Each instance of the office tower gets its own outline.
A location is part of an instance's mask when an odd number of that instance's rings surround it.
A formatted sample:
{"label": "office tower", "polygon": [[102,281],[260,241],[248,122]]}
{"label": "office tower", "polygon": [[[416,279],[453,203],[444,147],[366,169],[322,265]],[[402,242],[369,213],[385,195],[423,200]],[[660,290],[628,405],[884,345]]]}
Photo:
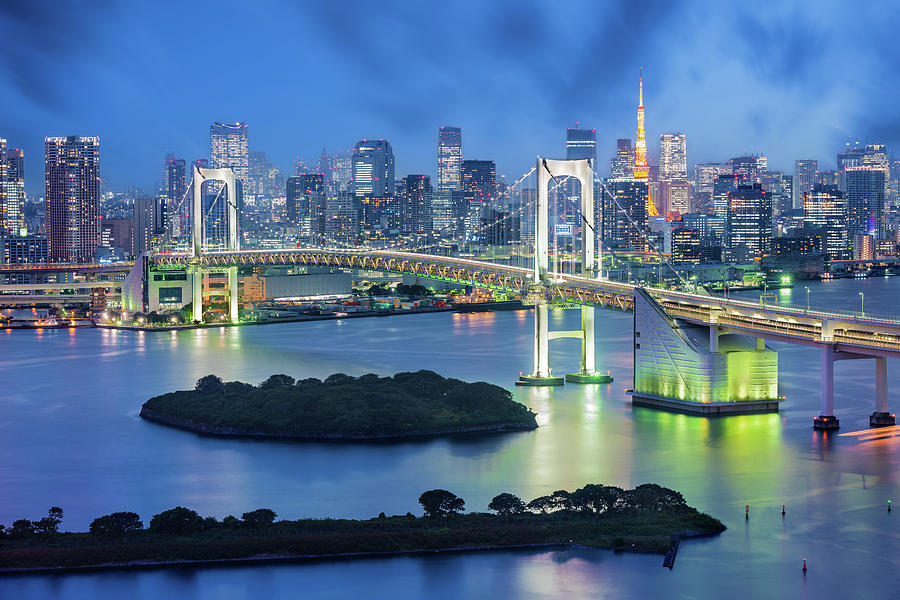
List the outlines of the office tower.
{"label": "office tower", "polygon": [[182,235],[190,229],[189,217],[189,206],[190,200],[187,196],[187,182],[186,161],[173,155],[168,155],[165,164],[165,192],[166,200],[161,228],[177,237]]}
{"label": "office tower", "polygon": [[576,127],[567,129],[566,148],[566,156],[567,160],[582,159],[591,159],[593,165],[596,161],[596,133],[595,129],[579,129],[576,122]]}
{"label": "office tower", "polygon": [[672,217],[690,212],[690,185],[688,181],[683,179],[664,179],[659,181],[657,186],[658,192],[658,200],[667,215],[667,220]]}
{"label": "office tower", "polygon": [[373,196],[378,197],[393,196],[395,191],[394,156],[390,143],[385,140],[369,140],[363,139],[355,145],[351,160],[353,193],[357,196]]}
{"label": "office tower", "polygon": [[495,162],[490,160],[463,160],[461,171],[461,189],[472,196],[472,200],[484,203],[490,203],[496,196],[496,171]]}
{"label": "office tower", "polygon": [[671,239],[671,255],[672,263],[676,265],[683,265],[687,264],[696,265],[700,263],[701,253],[701,243],[702,237],[699,231],[686,227],[680,227],[672,230]]}
{"label": "office tower", "polygon": [[31,264],[48,262],[48,239],[42,236],[21,236],[5,237],[1,236],[2,242],[2,255],[0,255],[0,263],[11,264]]}
{"label": "office tower", "polygon": [[772,209],[771,196],[757,183],[741,185],[727,193],[728,202],[726,228],[728,257],[731,262],[746,262],[758,260],[770,252],[772,237]]}
{"label": "office tower", "polygon": [[759,183],[761,175],[767,171],[767,158],[763,156],[752,155],[733,158],[728,162],[732,167],[732,174],[741,179],[746,183]]}
{"label": "office tower", "polygon": [[431,217],[432,189],[429,175],[408,175],[402,179],[403,193],[400,197],[400,227],[401,233],[410,234],[423,234],[431,232]]}
{"label": "office tower", "polygon": [[804,194],[803,210],[804,214],[804,227],[823,231],[823,252],[832,260],[842,260],[848,258],[849,252],[849,242],[847,233],[848,213],[847,203],[842,192],[834,185],[815,185],[812,189]]}
{"label": "office tower", "polygon": [[795,160],[794,181],[792,205],[795,209],[803,208],[804,199],[806,194],[811,191],[816,183],[816,179],[818,167],[817,160],[811,159]]}
{"label": "office tower", "polygon": [[777,216],[793,209],[793,177],[790,175],[785,175],[779,171],[765,171],[760,176],[760,182],[763,189],[771,195],[774,215]]}
{"label": "office tower", "polygon": [[742,180],[734,175],[728,174],[717,176],[713,183],[712,204],[713,202],[713,214],[718,217],[726,219],[728,210],[728,193],[736,188]]}
{"label": "office tower", "polygon": [[101,220],[101,246],[113,250],[119,250],[123,255],[130,256],[134,256],[135,232],[135,218],[123,219],[109,219],[105,218]]}
{"label": "office tower", "polygon": [[437,170],[438,176],[437,191],[450,191],[460,189],[461,183],[462,149],[461,131],[460,127],[443,126],[439,128],[438,145],[438,161]]}
{"label": "office tower", "polygon": [[5,140],[0,139],[0,236],[4,233],[15,236],[24,235],[26,231],[25,222],[24,154],[21,149],[5,149]]}
{"label": "office tower", "polygon": [[217,122],[210,125],[210,163],[213,168],[224,168],[231,167],[244,185],[249,185],[248,127],[245,123],[224,124]]}
{"label": "office tower", "polygon": [[842,177],[844,182],[845,195],[848,211],[848,232],[850,236],[864,234],[880,237],[884,235],[884,225],[883,216],[885,201],[885,174],[883,170],[877,167],[860,165],[845,167]]}
{"label": "office tower", "polygon": [[244,182],[244,194],[248,197],[260,198],[266,195],[266,184],[268,176],[268,163],[265,151],[248,151],[248,180]]}
{"label": "office tower", "polygon": [[634,152],[632,140],[628,138],[618,138],[616,146],[616,155],[611,159],[610,170],[610,178],[614,179],[629,178],[633,177],[634,159]]}
{"label": "office tower", "polygon": [[316,173],[303,173],[305,174],[287,178],[286,186],[285,212],[287,225],[296,229],[295,234],[309,241],[320,241],[325,229],[326,196],[325,179],[324,174]]}
{"label": "office tower", "polygon": [[730,165],[712,163],[714,164],[698,164],[694,167],[692,184],[691,189],[691,211],[696,213],[713,214],[713,200],[714,182],[719,175],[730,175],[732,170]]}
{"label": "office tower", "polygon": [[682,133],[665,133],[660,136],[660,153],[659,176],[660,180],[685,180],[687,176],[686,143],[686,136]]}
{"label": "office tower", "polygon": [[610,193],[603,191],[601,204],[602,226],[600,234],[604,244],[613,248],[634,251],[644,251],[646,247],[646,234],[648,227],[647,208],[648,182],[632,179],[610,179],[606,186]]}
{"label": "office tower", "polygon": [[351,192],[342,192],[326,198],[325,223],[325,237],[330,242],[350,245],[355,244],[359,236],[359,212],[360,198]]}
{"label": "office tower", "polygon": [[141,195],[134,199],[134,255],[138,256],[143,252],[155,249],[157,240],[163,229],[162,223],[163,219],[163,199]]}
{"label": "office tower", "polygon": [[46,218],[50,260],[54,262],[90,262],[100,241],[99,221],[100,217],[99,195],[100,189],[99,156],[99,137],[68,136],[68,137],[45,137],[45,184]]}

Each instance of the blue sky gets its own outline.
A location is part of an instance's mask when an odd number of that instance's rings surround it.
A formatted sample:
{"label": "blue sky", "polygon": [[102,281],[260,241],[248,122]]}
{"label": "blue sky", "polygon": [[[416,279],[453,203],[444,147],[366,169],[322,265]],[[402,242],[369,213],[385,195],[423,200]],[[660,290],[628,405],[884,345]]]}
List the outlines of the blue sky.
{"label": "blue sky", "polygon": [[535,155],[561,156],[567,127],[575,121],[597,129],[600,161],[604,171],[617,137],[634,137],[638,68],[644,66],[647,133],[654,161],[660,132],[686,131],[689,163],[718,160],[753,152],[768,155],[770,167],[792,170],[795,158],[818,158],[827,168],[848,138],[896,145],[900,138],[898,46],[893,29],[897,15],[890,3],[787,2],[765,7],[760,3],[654,1],[628,2],[502,0],[462,2],[279,1],[157,2],[31,0],[0,5],[0,136],[26,151],[28,190],[41,193],[44,135],[100,135],[102,175],[114,190],[129,184],[150,188],[160,176],[164,154],[170,150],[190,160],[208,155],[208,125],[213,121],[245,121],[249,125],[251,149],[264,151],[288,173],[298,154],[313,162],[323,147],[331,151],[349,147],[362,137],[390,139],[396,156],[397,174],[434,172],[437,128],[444,123],[462,126],[465,157],[497,160],[499,172],[513,177],[533,164]]}

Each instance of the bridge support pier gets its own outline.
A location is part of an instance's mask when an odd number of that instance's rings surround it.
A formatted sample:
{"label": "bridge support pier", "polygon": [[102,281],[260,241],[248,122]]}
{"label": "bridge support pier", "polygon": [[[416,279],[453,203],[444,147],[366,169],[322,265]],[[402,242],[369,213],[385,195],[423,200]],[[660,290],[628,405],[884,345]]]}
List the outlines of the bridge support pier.
{"label": "bridge support pier", "polygon": [[888,407],[888,366],[886,357],[875,357],[876,381],[876,405],[875,410],[870,417],[870,427],[878,427],[891,426],[895,425],[895,415],[890,413]]}
{"label": "bridge support pier", "polygon": [[548,308],[546,302],[541,299],[536,302],[534,310],[534,337],[533,360],[533,372],[529,375],[523,375],[514,383],[518,386],[553,386],[564,385],[564,378],[552,376],[549,364],[549,343]]}
{"label": "bridge support pier", "polygon": [[202,271],[199,267],[195,267],[190,269],[192,280],[192,321],[202,322],[203,314],[203,294]]}
{"label": "bridge support pier", "polygon": [[239,322],[238,297],[238,271],[237,267],[228,267],[229,306],[230,320],[233,324]]}
{"label": "bridge support pier", "polygon": [[822,347],[821,364],[821,383],[820,396],[821,402],[820,415],[814,418],[813,428],[819,430],[834,430],[839,429],[839,421],[834,415],[834,396],[833,391],[834,371],[835,353],[832,345],[826,345]]}
{"label": "bridge support pier", "polygon": [[581,332],[582,348],[581,369],[576,373],[567,374],[565,378],[566,382],[585,384],[603,384],[613,382],[611,375],[598,373],[595,368],[594,307],[581,307]]}

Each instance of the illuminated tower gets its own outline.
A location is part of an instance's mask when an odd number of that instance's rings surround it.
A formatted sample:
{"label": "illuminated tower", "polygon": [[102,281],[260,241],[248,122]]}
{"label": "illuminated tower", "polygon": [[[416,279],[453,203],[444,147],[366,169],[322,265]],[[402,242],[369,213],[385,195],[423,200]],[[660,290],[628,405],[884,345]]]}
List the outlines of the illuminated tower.
{"label": "illuminated tower", "polygon": [[[639,101],[639,105],[637,111],[637,136],[635,148],[635,157],[633,171],[633,176],[635,179],[647,181],[649,177],[649,168],[647,162],[647,148],[645,134],[644,109],[643,100],[642,67],[640,74]],[[648,193],[647,204],[648,216],[654,217],[660,215]]]}

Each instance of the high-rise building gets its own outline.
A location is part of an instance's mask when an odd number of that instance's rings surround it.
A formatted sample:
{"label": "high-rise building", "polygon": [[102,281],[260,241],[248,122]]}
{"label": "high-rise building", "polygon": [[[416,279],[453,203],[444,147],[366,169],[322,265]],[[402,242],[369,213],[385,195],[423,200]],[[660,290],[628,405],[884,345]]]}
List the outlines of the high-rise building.
{"label": "high-rise building", "polygon": [[647,205],[648,191],[648,182],[630,178],[628,179],[609,179],[606,186],[610,193],[603,191],[601,204],[602,226],[600,234],[604,245],[614,248],[633,251],[644,251],[646,247],[646,235],[648,227]]}
{"label": "high-rise building", "polygon": [[443,126],[439,128],[438,145],[438,159],[437,170],[438,176],[437,191],[451,191],[461,189],[462,144],[461,127]]}
{"label": "high-rise building", "polygon": [[634,159],[634,150],[631,138],[618,138],[616,146],[616,155],[611,159],[610,172],[610,178],[614,179],[629,178],[633,177]]}
{"label": "high-rise building", "polygon": [[770,196],[758,182],[747,185],[740,185],[735,189],[727,193],[728,203],[726,227],[728,257],[733,262],[743,262],[760,259],[769,253],[771,247],[773,210]]}
{"label": "high-rise building", "polygon": [[4,238],[0,236],[2,243],[2,254],[0,254],[0,263],[11,264],[28,264],[43,263],[48,261],[48,243],[47,238],[40,236],[26,236],[20,237],[16,236]]}
{"label": "high-rise building", "polygon": [[761,175],[768,170],[767,165],[767,158],[763,156],[754,155],[731,158],[728,163],[732,165],[732,174],[746,183],[759,183]]}
{"label": "high-rise building", "polygon": [[5,140],[0,139],[0,168],[0,234],[4,233],[15,236],[25,235],[26,231],[25,222],[24,154],[21,149],[5,149]]}
{"label": "high-rise building", "polygon": [[165,192],[166,200],[163,210],[163,222],[160,227],[167,231],[171,230],[172,235],[179,236],[189,230],[190,225],[188,221],[189,211],[188,206],[191,200],[187,197],[187,184],[186,161],[170,154],[166,159],[165,167],[166,177]]}
{"label": "high-rise building", "polygon": [[687,178],[686,141],[686,137],[684,133],[665,133],[660,135],[660,153],[659,176],[660,180],[683,180]]}
{"label": "high-rise building", "polygon": [[325,223],[325,235],[328,240],[346,244],[354,244],[359,236],[359,212],[360,198],[351,192],[342,192],[326,198]]}
{"label": "high-rise building", "polygon": [[713,193],[712,198],[714,215],[723,219],[727,218],[728,208],[728,193],[736,188],[742,180],[734,175],[728,174],[717,176],[713,183]]}
{"label": "high-rise building", "polygon": [[248,140],[248,129],[245,123],[224,124],[217,122],[210,125],[210,161],[212,168],[232,168],[237,176],[245,186],[249,185],[249,163]]}
{"label": "high-rise building", "polygon": [[818,164],[817,160],[811,159],[795,160],[795,165],[793,185],[793,194],[792,205],[794,209],[804,208],[804,199],[807,193],[811,191],[816,183],[816,179],[818,168]]}
{"label": "high-rise building", "polygon": [[352,179],[353,193],[357,196],[372,196],[376,197],[393,196],[395,190],[394,155],[390,143],[384,139],[374,140],[363,139],[355,145],[351,161],[352,165]]}
{"label": "high-rise building", "polygon": [[472,200],[484,203],[490,203],[496,195],[496,169],[494,161],[486,160],[463,160],[461,174],[461,189],[472,196]]}
{"label": "high-rise building", "polygon": [[698,164],[694,166],[693,177],[691,189],[691,211],[696,213],[713,214],[713,199],[714,185],[716,178],[720,175],[730,175],[732,172],[731,166],[724,164],[712,164]]}
{"label": "high-rise building", "polygon": [[414,234],[424,234],[431,231],[432,189],[429,176],[416,174],[404,177],[402,181],[403,192],[400,198],[400,227],[401,233]]}
{"label": "high-rise building", "polygon": [[842,175],[844,182],[845,196],[848,209],[848,235],[864,234],[880,237],[884,235],[884,222],[883,217],[885,202],[885,172],[879,167],[858,165],[846,167]]}
{"label": "high-rise building", "polygon": [[163,232],[164,199],[142,195],[134,199],[134,255],[139,256],[142,252],[153,250],[156,246],[157,237]]}
{"label": "high-rise building", "polygon": [[760,182],[763,189],[771,195],[773,207],[774,215],[778,216],[788,211],[793,209],[793,176],[784,174],[779,171],[765,171],[760,176]]}
{"label": "high-rise building", "polygon": [[847,233],[848,213],[846,201],[842,192],[834,185],[815,185],[812,189],[804,194],[803,210],[804,214],[804,227],[814,229],[823,230],[823,252],[832,260],[841,260],[849,257],[849,241]]}
{"label": "high-rise building", "polygon": [[683,265],[687,264],[696,265],[700,263],[701,253],[701,242],[702,238],[699,231],[691,228],[683,227],[672,229],[671,240],[671,251],[672,263],[676,265]]}
{"label": "high-rise building", "polygon": [[288,226],[296,228],[296,234],[310,241],[319,241],[325,230],[326,194],[325,175],[320,173],[305,173],[294,177],[287,178],[286,185],[285,213]]}
{"label": "high-rise building", "polygon": [[50,261],[58,262],[91,261],[100,241],[100,206],[99,137],[68,136],[68,137],[45,137],[45,192],[47,227]]}
{"label": "high-rise building", "polygon": [[576,127],[567,129],[566,148],[566,156],[567,160],[583,159],[591,159],[593,165],[596,161],[596,148],[597,146],[595,129],[580,129],[576,122]]}

